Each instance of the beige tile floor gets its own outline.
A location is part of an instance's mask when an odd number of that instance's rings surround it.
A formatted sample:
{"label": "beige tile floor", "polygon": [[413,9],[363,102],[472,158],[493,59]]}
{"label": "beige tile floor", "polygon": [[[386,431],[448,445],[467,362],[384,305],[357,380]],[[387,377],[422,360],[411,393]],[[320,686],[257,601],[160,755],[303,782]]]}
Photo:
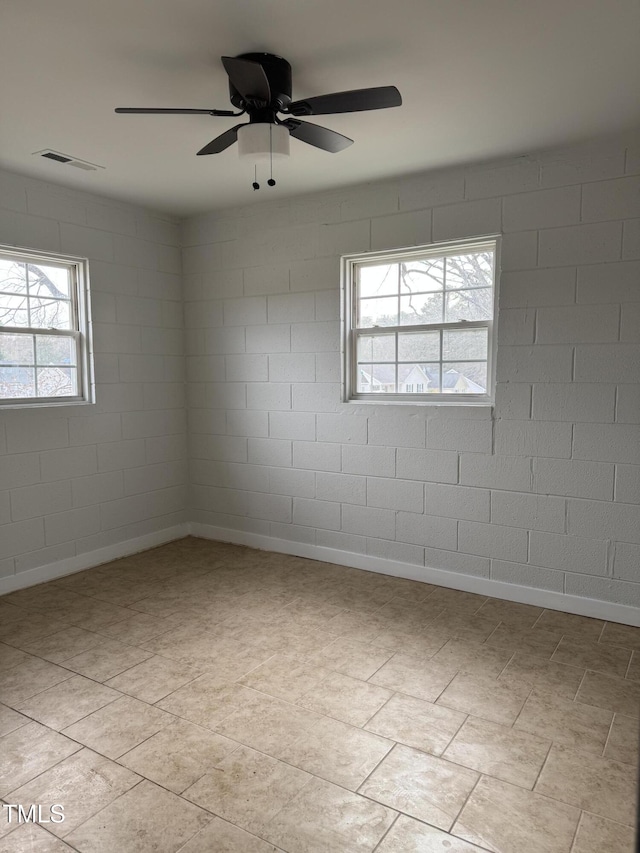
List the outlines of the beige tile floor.
{"label": "beige tile floor", "polygon": [[640,629],[318,562],[191,538],[0,598],[0,797],[4,803],[64,804],[66,821],[38,826],[0,821],[0,853],[80,851],[84,853],[462,853],[631,853],[634,847],[640,704]]}

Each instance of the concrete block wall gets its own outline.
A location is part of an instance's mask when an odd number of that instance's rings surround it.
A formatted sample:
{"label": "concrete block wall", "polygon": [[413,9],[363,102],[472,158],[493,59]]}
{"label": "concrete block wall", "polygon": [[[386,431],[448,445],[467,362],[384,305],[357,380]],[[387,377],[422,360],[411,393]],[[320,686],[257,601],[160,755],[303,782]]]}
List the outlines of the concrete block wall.
{"label": "concrete block wall", "polygon": [[[635,132],[573,148],[230,210],[188,220],[183,231],[183,261],[187,334],[192,520],[235,537],[254,535],[386,559],[524,587],[640,607],[640,396],[637,385],[640,368],[640,136]],[[503,234],[495,408],[344,404],[341,399],[339,258],[344,253],[400,247],[498,233]]]}
{"label": "concrete block wall", "polygon": [[51,184],[0,171],[0,243],[89,257],[97,405],[0,410],[0,590],[40,580],[52,564],[60,574],[91,563],[94,552],[106,554],[121,543],[142,538],[149,543],[186,521],[186,427],[180,246],[178,223],[171,218]]}

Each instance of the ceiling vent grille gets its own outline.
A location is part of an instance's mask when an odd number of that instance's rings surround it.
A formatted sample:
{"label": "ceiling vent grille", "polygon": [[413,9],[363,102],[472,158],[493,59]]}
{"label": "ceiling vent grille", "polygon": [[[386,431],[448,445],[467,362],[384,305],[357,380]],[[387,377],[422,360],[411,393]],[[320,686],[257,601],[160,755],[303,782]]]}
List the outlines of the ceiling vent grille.
{"label": "ceiling vent grille", "polygon": [[106,167],[95,164],[49,149],[45,149],[40,151],[34,152],[34,155],[45,158],[66,166],[72,166],[79,169],[87,171],[95,171],[99,169],[103,169]]}

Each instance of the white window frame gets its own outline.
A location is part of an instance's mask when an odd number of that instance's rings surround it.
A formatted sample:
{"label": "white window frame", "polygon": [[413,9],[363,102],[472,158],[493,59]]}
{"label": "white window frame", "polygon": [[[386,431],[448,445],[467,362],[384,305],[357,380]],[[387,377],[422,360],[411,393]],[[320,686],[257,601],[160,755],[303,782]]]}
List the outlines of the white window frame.
{"label": "white window frame", "polygon": [[[343,402],[348,403],[474,406],[492,406],[494,402],[499,277],[500,267],[500,235],[487,236],[401,249],[343,255],[341,259],[341,274],[342,374]],[[469,321],[364,329],[357,329],[357,300],[356,273],[358,265],[377,263],[395,263],[432,257],[441,257],[491,249],[494,253],[493,316],[487,321]],[[412,331],[487,328],[488,333],[487,372],[487,394],[481,394],[357,392],[357,337],[375,331],[392,333]]]}
{"label": "white window frame", "polygon": [[4,334],[35,336],[40,335],[70,337],[75,341],[77,358],[77,382],[78,394],[71,396],[0,398],[0,408],[25,408],[80,405],[95,403],[95,387],[93,369],[89,290],[89,272],[87,259],[69,255],[15,247],[10,245],[0,245],[0,257],[22,263],[45,264],[51,266],[61,266],[67,268],[70,274],[70,297],[72,321],[72,330],[49,329],[40,327],[0,326],[0,337]]}

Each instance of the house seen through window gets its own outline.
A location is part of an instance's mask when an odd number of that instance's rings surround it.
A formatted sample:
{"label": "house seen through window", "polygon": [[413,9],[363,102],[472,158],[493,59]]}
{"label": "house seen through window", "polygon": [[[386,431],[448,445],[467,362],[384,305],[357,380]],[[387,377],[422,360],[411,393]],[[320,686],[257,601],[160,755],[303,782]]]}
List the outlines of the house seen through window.
{"label": "house seen through window", "polygon": [[345,289],[345,361],[346,399],[365,400],[472,402],[489,403],[492,398],[493,349],[495,311],[496,238],[428,246],[415,249],[344,257],[343,274]]}
{"label": "house seen through window", "polygon": [[8,247],[0,247],[0,405],[7,406],[76,403],[89,401],[90,392],[87,302],[86,298],[87,268],[84,260],[41,253],[33,253]]}

